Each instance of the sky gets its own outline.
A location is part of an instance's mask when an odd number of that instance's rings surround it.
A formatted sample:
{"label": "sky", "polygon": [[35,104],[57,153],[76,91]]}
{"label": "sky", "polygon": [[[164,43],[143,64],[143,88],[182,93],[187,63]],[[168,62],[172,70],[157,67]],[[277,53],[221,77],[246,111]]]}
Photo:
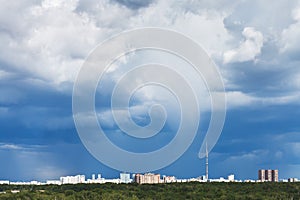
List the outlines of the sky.
{"label": "sky", "polygon": [[[257,179],[257,169],[279,169],[279,178],[300,177],[300,67],[300,1],[290,0],[267,1],[191,0],[184,1],[168,0],[112,0],[88,1],[72,0],[44,0],[6,1],[0,0],[0,153],[0,180],[38,180],[57,179],[61,176],[83,174],[90,176],[94,173],[100,173],[106,178],[118,177],[120,172],[105,165],[92,156],[81,142],[74,124],[72,109],[72,96],[73,86],[80,68],[89,54],[95,47],[108,38],[123,31],[136,28],[151,27],[167,28],[182,33],[201,45],[216,64],[224,81],[227,100],[227,115],[222,133],[217,143],[209,155],[209,174],[211,178],[225,177],[233,173],[237,179]],[[181,62],[161,52],[144,51],[122,58],[105,74],[104,81],[97,89],[96,97],[96,108],[99,122],[111,140],[117,144],[131,151],[143,152],[151,151],[164,145],[173,137],[178,127],[179,111],[176,99],[169,93],[156,87],[143,88],[135,93],[131,99],[130,106],[133,121],[142,126],[149,124],[148,108],[156,101],[165,106],[166,110],[170,113],[162,132],[167,133],[149,142],[141,143],[124,137],[109,111],[110,91],[123,70],[135,63],[148,62],[154,59],[172,65]],[[207,128],[209,117],[205,90],[202,82],[192,78],[201,98],[200,103],[203,108],[199,128],[199,133],[187,151],[175,163],[154,172],[183,178],[196,177],[205,174],[205,160],[197,158],[203,134]]]}

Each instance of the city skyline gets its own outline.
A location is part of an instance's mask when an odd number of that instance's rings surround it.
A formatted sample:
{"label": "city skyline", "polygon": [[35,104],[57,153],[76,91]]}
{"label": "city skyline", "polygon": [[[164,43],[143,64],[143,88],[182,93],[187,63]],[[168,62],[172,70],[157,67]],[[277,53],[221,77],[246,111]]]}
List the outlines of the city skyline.
{"label": "city skyline", "polygon": [[243,180],[239,179],[235,179],[235,174],[229,174],[226,179],[223,176],[218,178],[211,178],[207,179],[207,174],[197,177],[191,177],[183,179],[178,178],[173,175],[162,175],[158,173],[132,173],[120,172],[119,177],[107,178],[103,177],[101,173],[95,174],[91,174],[90,179],[85,175],[80,174],[76,175],[69,175],[60,177],[57,179],[53,179],[41,181],[32,180],[28,181],[20,181],[0,180],[0,185],[52,185],[75,184],[100,184],[111,183],[120,184],[124,183],[126,184],[130,183],[147,184],[175,183],[198,182],[208,183],[213,182],[243,182],[247,183],[252,182],[260,183],[265,182],[300,182],[299,178],[291,177],[287,179],[283,179],[279,178],[279,171],[276,169],[258,169],[258,175],[257,179],[245,179]]}
{"label": "city skyline", "polygon": [[[153,27],[173,30],[189,38],[203,47],[216,66],[224,83],[227,102],[225,123],[219,139],[209,155],[209,177],[215,178],[234,173],[237,179],[257,179],[257,170],[262,169],[278,169],[282,180],[292,177],[300,178],[300,94],[299,44],[300,34],[300,2],[296,0],[275,2],[269,1],[193,1],[179,2],[175,0],[160,1],[156,0],[139,1],[112,0],[90,1],[74,0],[45,0],[31,1],[15,3],[11,1],[2,2],[0,9],[0,39],[1,43],[0,68],[0,180],[45,180],[72,174],[91,174],[97,170],[109,178],[118,176],[120,172],[97,160],[83,144],[74,124],[72,105],[72,96],[74,83],[81,67],[94,48],[107,39],[124,31],[140,28]],[[149,110],[156,104],[161,104],[167,114],[166,121],[160,132],[147,140],[128,135],[118,126],[111,109],[111,95],[114,87],[124,72],[131,70],[135,66],[147,63],[159,63],[165,66],[171,66],[193,86],[201,113],[196,136],[187,149],[176,161],[151,173],[168,174],[181,178],[198,177],[206,174],[206,158],[199,159],[199,151],[209,126],[211,115],[211,106],[210,97],[205,80],[197,78],[190,64],[169,52],[149,50],[136,51],[124,55],[114,62],[107,71],[96,89],[95,100],[95,109],[98,122],[112,143],[128,152],[141,153],[153,152],[166,146],[172,141],[181,122],[181,108],[176,97],[171,91],[163,87],[153,86],[142,87],[131,94],[128,107],[129,112],[120,109],[118,113],[126,123],[128,112],[134,123],[144,128],[151,123]],[[139,77],[131,78],[132,82],[139,82],[149,75],[141,73]],[[123,84],[124,97],[128,95],[127,85]],[[169,80],[169,76],[157,72],[157,78],[164,76]],[[177,88],[182,89],[183,84],[178,81]],[[191,107],[187,113],[194,113],[195,109]],[[196,124],[193,118],[185,121]],[[214,76],[207,80],[215,80]]]}
{"label": "city skyline", "polygon": [[[32,179],[26,181],[22,180],[13,181],[9,180],[2,180],[0,177],[0,184],[11,184],[9,183],[18,184],[66,184],[73,183],[71,184],[84,183],[128,183],[135,182],[140,183],[147,182],[150,180],[154,183],[158,183],[183,182],[197,181],[204,182],[226,182],[224,176],[209,178],[206,167],[205,174],[195,177],[178,178],[175,174],[164,174],[148,172],[144,173],[137,173],[119,172],[119,178],[115,177],[105,178],[102,173],[96,173],[90,174],[90,178],[88,178],[87,174],[83,173],[76,175],[66,175],[62,176],[58,179],[50,179],[39,181]],[[253,179],[248,178],[244,179],[235,179],[234,173],[228,173],[225,177],[228,177],[227,181],[242,182],[298,182],[300,179],[294,176],[290,177],[279,177],[279,169],[259,169],[258,171],[257,178]],[[157,176],[164,179],[157,179]]]}

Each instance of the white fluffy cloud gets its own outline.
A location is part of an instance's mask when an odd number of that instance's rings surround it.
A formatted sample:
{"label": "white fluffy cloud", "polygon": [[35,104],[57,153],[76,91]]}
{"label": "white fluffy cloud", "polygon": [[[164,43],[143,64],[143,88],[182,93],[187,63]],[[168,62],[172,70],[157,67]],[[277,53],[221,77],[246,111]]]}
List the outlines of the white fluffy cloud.
{"label": "white fluffy cloud", "polygon": [[[259,55],[262,62],[268,62],[270,57],[279,66],[283,66],[282,61],[277,59],[276,49],[264,58],[263,48],[267,48],[269,43],[275,44],[271,47],[278,48],[284,53],[297,48],[300,32],[299,17],[300,10],[297,6],[293,11],[294,2],[277,1],[272,7],[261,1],[242,2],[238,1],[195,1],[191,0],[182,2],[171,0],[150,2],[137,9],[125,5],[126,1],[113,1],[105,0],[101,1],[59,0],[52,1],[48,0],[32,1],[19,2],[5,1],[1,2],[0,13],[0,54],[0,80],[9,78],[15,72],[29,76],[28,81],[32,81],[41,80],[60,89],[64,82],[72,83],[81,65],[88,54],[95,46],[112,35],[131,28],[151,26],[169,28],[179,31],[189,36],[204,47],[216,62],[220,64],[227,88],[232,89],[233,81],[236,78],[230,64],[248,61],[255,61]],[[282,15],[273,15],[272,12],[282,10]],[[269,24],[266,24],[266,16],[272,16],[272,20],[267,20]],[[123,5],[117,2],[123,2]],[[249,103],[254,101],[245,101]],[[225,70],[222,65],[226,66]]]}
{"label": "white fluffy cloud", "polygon": [[228,108],[234,108],[243,106],[256,105],[280,105],[294,103],[294,104],[298,104],[300,97],[300,95],[296,94],[286,95],[287,96],[267,97],[260,97],[252,96],[251,94],[247,94],[240,91],[230,91],[226,93],[227,98],[227,102]]}
{"label": "white fluffy cloud", "polygon": [[263,34],[252,27],[245,27],[242,33],[245,38],[245,40],[236,48],[225,52],[223,56],[224,62],[224,63],[237,62],[242,62],[254,60],[256,56],[260,54],[261,53],[261,49],[263,45]]}
{"label": "white fluffy cloud", "polygon": [[[0,24],[2,32],[0,30],[1,52],[0,59],[12,69],[24,72],[29,73],[31,77],[35,77],[57,85],[66,81],[73,81],[79,68],[88,54],[94,47],[111,33],[110,29],[103,26],[98,26],[99,18],[92,13],[88,13],[83,11],[77,12],[79,2],[74,0],[64,1],[59,0],[53,1],[46,0],[36,4],[31,2],[21,5],[8,2],[3,2],[1,8],[1,17]],[[116,13],[122,13],[123,9],[119,6],[112,5],[107,3],[104,9],[102,4],[96,5],[99,13],[106,17],[112,16]],[[102,20],[110,22],[112,19],[101,18]]]}
{"label": "white fluffy cloud", "polygon": [[292,11],[291,15],[295,22],[282,31],[280,43],[281,48],[280,49],[281,53],[287,52],[291,52],[291,53],[295,52],[299,52],[300,50],[299,44],[300,42],[300,5]]}
{"label": "white fluffy cloud", "polygon": [[0,20],[1,32],[0,30],[1,52],[0,59],[13,69],[31,74],[31,76],[59,85],[61,83],[66,81],[73,82],[79,68],[90,51],[98,44],[108,37],[121,31],[131,28],[150,26],[163,27],[171,28],[187,34],[200,43],[211,53],[218,53],[226,41],[226,37],[229,37],[223,24],[224,15],[225,11],[219,14],[212,8],[209,10],[202,9],[198,10],[192,9],[197,5],[200,9],[202,4],[191,1],[179,4],[175,1],[158,1],[138,10],[133,10],[115,2],[109,1],[91,2],[93,1],[84,2],[76,0],[70,0],[66,1],[58,0],[53,1],[47,0],[39,2],[25,2],[21,4],[9,2],[3,2],[1,8]]}

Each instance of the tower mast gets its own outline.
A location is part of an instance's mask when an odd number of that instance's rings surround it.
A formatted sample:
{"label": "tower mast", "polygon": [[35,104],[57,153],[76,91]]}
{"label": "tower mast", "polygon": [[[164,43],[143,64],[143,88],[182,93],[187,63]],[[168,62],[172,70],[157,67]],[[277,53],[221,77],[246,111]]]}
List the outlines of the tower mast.
{"label": "tower mast", "polygon": [[207,140],[206,142],[206,179],[208,182],[208,153],[207,144]]}

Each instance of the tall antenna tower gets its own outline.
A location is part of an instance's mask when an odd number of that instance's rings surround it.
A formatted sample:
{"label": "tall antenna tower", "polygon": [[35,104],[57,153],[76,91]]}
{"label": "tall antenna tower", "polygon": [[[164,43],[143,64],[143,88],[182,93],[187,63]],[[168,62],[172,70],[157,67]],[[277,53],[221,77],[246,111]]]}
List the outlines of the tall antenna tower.
{"label": "tall antenna tower", "polygon": [[206,142],[206,179],[208,182],[208,153],[207,144],[207,140]]}

